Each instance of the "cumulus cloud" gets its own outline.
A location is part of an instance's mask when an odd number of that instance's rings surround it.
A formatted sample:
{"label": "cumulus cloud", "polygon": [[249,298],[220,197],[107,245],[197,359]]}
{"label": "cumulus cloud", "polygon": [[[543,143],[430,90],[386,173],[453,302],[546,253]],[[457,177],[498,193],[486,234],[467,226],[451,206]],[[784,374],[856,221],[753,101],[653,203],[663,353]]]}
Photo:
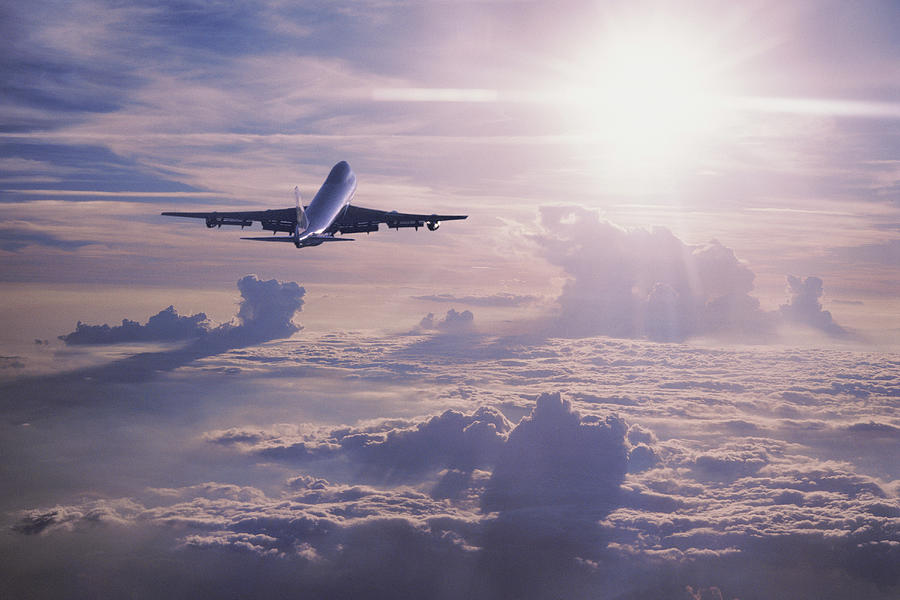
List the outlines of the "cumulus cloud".
{"label": "cumulus cloud", "polygon": [[434,313],[429,313],[422,319],[418,325],[419,331],[439,331],[445,333],[465,333],[471,331],[474,323],[474,316],[472,312],[468,310],[460,312],[450,308],[442,319],[436,319]]}
{"label": "cumulus cloud", "polygon": [[124,318],[122,324],[117,326],[101,325],[89,325],[79,321],[74,332],[59,336],[66,344],[73,345],[108,344],[128,342],[175,341],[200,337],[208,333],[211,328],[205,312],[189,316],[180,316],[171,304],[170,306],[149,318],[146,324]]}
{"label": "cumulus cloud", "polygon": [[442,485],[447,490],[452,476],[462,477],[467,481],[474,470],[494,463],[512,425],[499,411],[491,407],[482,407],[469,414],[451,410],[424,420],[385,420],[360,426],[329,429],[285,427],[266,429],[237,428],[209,432],[204,437],[208,442],[235,447],[271,460],[280,460],[300,464],[327,459],[338,459],[350,463],[357,476],[366,481],[393,483],[419,480],[444,468],[452,473]]}
{"label": "cumulus cloud", "polygon": [[305,290],[294,282],[279,282],[275,280],[260,280],[254,275],[247,275],[236,282],[241,295],[237,317],[239,324],[224,324],[213,328],[204,313],[187,316],[180,316],[172,305],[151,316],[145,325],[125,318],[119,326],[99,325],[89,325],[78,321],[75,331],[58,337],[69,345],[109,344],[127,342],[173,341],[188,339],[197,339],[194,347],[198,349],[207,345],[236,347],[290,336],[301,328],[292,322],[294,314],[302,309]]}
{"label": "cumulus cloud", "polygon": [[[110,343],[124,341],[176,340],[189,334],[194,336],[184,347],[154,352],[143,352],[99,366],[14,382],[8,392],[15,396],[22,394],[26,396],[34,394],[34,385],[44,390],[42,397],[46,401],[69,395],[74,388],[89,380],[100,382],[121,381],[134,383],[156,376],[159,372],[172,370],[198,359],[224,353],[230,350],[261,344],[270,340],[288,338],[302,328],[292,320],[295,314],[303,308],[305,289],[294,282],[281,282],[274,280],[260,280],[254,275],[248,275],[237,281],[241,299],[236,322],[210,327],[203,313],[187,317],[178,315],[171,306],[153,317],[144,325],[126,320],[122,326],[81,326],[73,332],[62,337],[70,344]],[[69,393],[59,393],[68,389]]]}
{"label": "cumulus cloud", "polygon": [[481,497],[482,509],[493,514],[484,524],[483,548],[479,566],[487,584],[495,589],[498,596],[523,597],[546,597],[548,593],[567,589],[590,573],[590,564],[597,559],[602,532],[596,523],[618,504],[628,462],[627,424],[617,417],[581,417],[559,393],[544,393],[539,396],[530,415],[522,419],[510,434]]}
{"label": "cumulus cloud", "polygon": [[679,341],[697,335],[737,336],[743,339],[763,340],[771,336],[780,321],[807,325],[837,337],[846,333],[821,306],[822,282],[816,276],[801,280],[792,276],[788,277],[790,301],[777,312],[762,311],[758,298],[751,296],[755,274],[736,257],[733,250],[714,240],[704,245],[688,245],[664,228],[626,230],[600,219],[598,213],[578,207],[542,207],[540,211],[541,234],[532,238],[541,248],[545,259],[563,268],[569,277],[558,300],[559,315],[554,327],[555,333],[574,337],[600,335],[629,338],[645,337],[657,341]]}
{"label": "cumulus cloud", "polygon": [[[375,597],[418,594],[430,597],[461,594],[481,599],[500,596],[541,597],[538,586],[553,586],[576,574],[587,575],[592,570],[577,556],[596,553],[597,516],[607,512],[624,476],[627,458],[626,425],[619,419],[581,418],[558,393],[540,396],[531,414],[506,436],[511,425],[497,410],[482,408],[469,415],[449,411],[407,427],[397,420],[331,431],[319,445],[385,471],[395,469],[422,477],[424,470],[446,465],[439,487],[450,492],[426,494],[403,486],[387,489],[338,483],[307,475],[290,478],[281,493],[271,496],[254,487],[209,482],[180,488],[152,490],[156,504],[128,499],[96,500],[22,512],[14,530],[32,539],[111,528],[113,537],[127,532],[120,528],[155,527],[170,534],[171,550],[204,552],[204,560],[224,569],[223,558],[237,553],[250,561],[265,560],[270,574],[300,570],[294,589],[314,594],[339,595],[364,590]],[[491,497],[484,508],[500,512],[485,516],[476,503],[454,500],[462,489],[470,488],[474,465],[496,466],[486,485]],[[246,430],[213,432],[206,439],[226,445],[249,444],[271,458],[264,446],[278,441],[276,434]],[[393,576],[411,563],[415,565],[416,578]],[[650,432],[634,430],[635,439],[651,440]],[[448,475],[467,473],[460,481],[448,481]],[[315,438],[318,431],[298,431],[293,433]],[[352,583],[338,573],[353,573]],[[521,493],[524,498],[514,501],[510,496]]]}
{"label": "cumulus cloud", "polygon": [[484,510],[498,511],[539,506],[574,506],[596,510],[612,506],[615,502],[627,468],[626,425],[620,418],[608,417],[602,421],[594,419],[583,420],[567,400],[563,400],[559,393],[540,395],[531,415],[523,419],[512,432],[495,467],[482,500]]}
{"label": "cumulus cloud", "polygon": [[293,315],[302,309],[305,290],[295,282],[280,282],[274,279],[262,281],[253,275],[247,275],[239,280],[237,284],[242,297],[237,316],[241,323],[238,327],[245,329],[239,334],[266,339],[275,339],[290,336],[301,328],[292,322]]}
{"label": "cumulus cloud", "polygon": [[803,279],[789,274],[787,278],[789,298],[788,302],[780,307],[780,313],[787,322],[808,326],[834,336],[846,336],[848,332],[834,321],[830,312],[823,309],[820,300],[824,294],[824,287],[821,279],[813,276]]}
{"label": "cumulus cloud", "polygon": [[601,220],[596,212],[576,207],[541,207],[540,218],[543,234],[532,238],[541,246],[544,255],[551,263],[561,266],[570,277],[558,299],[560,313],[556,328],[564,335],[581,336],[602,334],[618,337],[643,337],[663,341],[673,341],[704,333],[743,333],[768,331],[771,327],[757,300],[751,297],[754,273],[736,258],[733,251],[716,241],[700,246],[688,246],[664,228],[625,230]]}

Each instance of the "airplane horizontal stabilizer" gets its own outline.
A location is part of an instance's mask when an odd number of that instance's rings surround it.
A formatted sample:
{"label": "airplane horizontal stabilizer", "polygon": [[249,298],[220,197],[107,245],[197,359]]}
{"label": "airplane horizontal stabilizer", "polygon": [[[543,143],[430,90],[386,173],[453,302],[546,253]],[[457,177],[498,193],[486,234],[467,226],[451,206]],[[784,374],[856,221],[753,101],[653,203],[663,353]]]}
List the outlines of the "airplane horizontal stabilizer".
{"label": "airplane horizontal stabilizer", "polygon": [[[301,245],[317,245],[322,242],[341,241],[355,241],[355,238],[325,236],[315,236],[311,237],[308,237],[302,240]],[[296,239],[292,236],[267,236],[265,237],[241,237],[240,239],[245,240],[275,242],[289,242],[294,243]]]}

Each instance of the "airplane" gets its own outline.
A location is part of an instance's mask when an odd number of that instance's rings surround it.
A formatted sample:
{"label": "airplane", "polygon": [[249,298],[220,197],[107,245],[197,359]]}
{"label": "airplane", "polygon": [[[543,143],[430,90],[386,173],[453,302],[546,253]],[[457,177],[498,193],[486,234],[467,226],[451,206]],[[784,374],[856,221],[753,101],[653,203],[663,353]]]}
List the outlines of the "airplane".
{"label": "airplane", "polygon": [[[162,212],[162,216],[169,216],[204,219],[208,228],[230,225],[247,227],[258,221],[264,230],[273,231],[272,237],[241,237],[245,240],[273,242],[292,242],[298,249],[334,241],[353,241],[353,238],[335,237],[335,234],[366,233],[377,231],[381,222],[394,229],[427,227],[430,231],[437,230],[441,221],[466,219],[468,215],[411,214],[365,208],[351,205],[357,185],[356,177],[346,160],[334,165],[324,182],[308,206],[302,207],[299,189],[295,186],[294,191],[296,206],[292,208],[250,211],[215,212]],[[277,232],[288,232],[288,236],[278,236]]]}

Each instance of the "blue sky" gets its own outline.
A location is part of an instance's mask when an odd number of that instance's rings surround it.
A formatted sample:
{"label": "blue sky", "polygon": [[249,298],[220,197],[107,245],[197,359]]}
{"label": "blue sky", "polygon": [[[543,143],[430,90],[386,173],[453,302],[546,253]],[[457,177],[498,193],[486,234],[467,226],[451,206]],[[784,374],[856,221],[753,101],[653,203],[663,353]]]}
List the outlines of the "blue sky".
{"label": "blue sky", "polygon": [[[339,574],[353,572],[373,596],[394,588],[425,597],[503,597],[510,594],[641,597],[697,593],[700,597],[769,595],[891,597],[896,591],[898,468],[883,459],[898,452],[896,407],[900,329],[900,14],[894,2],[664,2],[388,1],[351,2],[1,2],[0,16],[0,374],[4,476],[2,556],[16,558],[10,591],[34,590],[32,580],[58,568],[87,596],[159,592],[130,561],[161,556],[187,566],[160,579],[178,594],[226,595],[242,577],[264,593],[294,590],[321,597],[360,593]],[[360,181],[354,203],[368,208],[470,215],[435,231],[384,231],[343,244],[303,249],[240,241],[240,232],[160,217],[162,211],[287,207],[296,184],[308,201],[336,161],[348,160]],[[114,555],[130,546],[125,563],[77,558],[81,538]],[[195,582],[190,569],[206,564],[223,584]],[[421,560],[420,578],[396,576],[409,556]],[[80,346],[57,338],[79,329],[97,336]],[[559,450],[544,442],[544,429],[567,432]],[[530,474],[519,456],[540,460],[546,470]],[[530,498],[524,507],[497,501],[511,493]],[[378,539],[391,540],[379,555],[365,550]],[[816,571],[820,555],[839,569]],[[124,574],[103,587],[105,569]],[[778,572],[767,555],[788,561]]]}

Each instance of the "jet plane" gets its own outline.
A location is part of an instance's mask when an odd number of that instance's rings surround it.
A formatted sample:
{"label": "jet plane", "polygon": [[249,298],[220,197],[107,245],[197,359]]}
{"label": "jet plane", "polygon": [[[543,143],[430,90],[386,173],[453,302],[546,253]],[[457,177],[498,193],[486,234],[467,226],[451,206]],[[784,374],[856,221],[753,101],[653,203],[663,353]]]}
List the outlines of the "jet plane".
{"label": "jet plane", "polygon": [[[336,237],[336,234],[368,233],[377,231],[382,223],[393,229],[426,227],[431,231],[437,230],[441,221],[466,219],[468,215],[411,214],[365,208],[350,205],[357,186],[357,179],[346,160],[335,165],[309,205],[304,207],[301,202],[299,189],[295,187],[294,192],[296,204],[294,208],[248,211],[218,212],[162,212],[162,216],[168,216],[204,219],[208,228],[230,225],[245,227],[259,221],[264,230],[273,231],[273,236],[240,238],[247,240],[273,242],[290,242],[299,248],[335,241],[353,241],[353,238]],[[279,236],[279,231],[289,234]]]}

